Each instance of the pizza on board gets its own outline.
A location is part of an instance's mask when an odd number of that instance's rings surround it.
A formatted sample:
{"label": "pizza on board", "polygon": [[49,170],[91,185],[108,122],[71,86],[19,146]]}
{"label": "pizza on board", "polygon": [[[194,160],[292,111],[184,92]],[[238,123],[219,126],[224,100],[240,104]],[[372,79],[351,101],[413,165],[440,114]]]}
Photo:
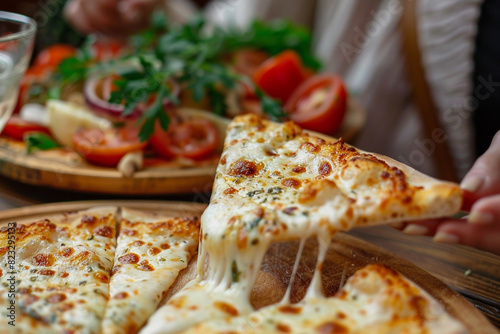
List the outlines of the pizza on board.
{"label": "pizza on board", "polygon": [[[462,199],[458,185],[434,180],[388,158],[358,150],[339,140],[330,140],[305,133],[293,123],[277,124],[252,115],[236,118],[229,127],[223,154],[218,167],[211,203],[200,220],[163,217],[127,209],[100,208],[54,217],[27,225],[17,225],[16,260],[19,265],[16,333],[230,333],[467,333],[465,327],[446,312],[441,305],[420,288],[390,268],[374,264],[356,272],[334,296],[326,297],[323,292],[321,270],[333,234],[353,227],[388,223],[395,221],[445,216],[459,211]],[[258,277],[262,277],[261,264],[270,245],[278,241],[301,240],[292,271],[292,280],[297,272],[306,241],[312,238],[318,239],[318,254],[313,276],[304,298],[298,303],[291,303],[291,281],[280,303],[256,309],[249,298]],[[189,282],[158,309],[160,302],[195,252],[198,238],[200,247],[197,265],[197,277]],[[7,275],[1,272],[0,303],[8,306]],[[0,253],[5,254],[8,235],[7,229],[1,229]],[[273,293],[271,284],[260,288],[262,299]],[[1,324],[0,333],[13,333],[12,328]],[[2,259],[1,268],[7,267],[6,259]]]}
{"label": "pizza on board", "polygon": [[[304,132],[293,123],[277,124],[255,115],[236,117],[228,129],[224,149],[217,171],[211,200],[201,219],[202,231],[200,242],[197,278],[189,283],[154,314],[141,333],[180,333],[186,330],[202,333],[225,333],[225,329],[216,324],[227,324],[232,331],[238,332],[238,321],[245,322],[256,313],[249,299],[266,250],[273,242],[300,239],[301,243],[292,275],[296,272],[305,241],[313,236],[319,240],[319,251],[316,270],[303,306],[307,310],[309,303],[339,303],[339,298],[324,300],[321,284],[321,268],[331,239],[334,234],[354,227],[388,223],[403,220],[439,217],[456,213],[461,208],[462,196],[458,185],[433,179],[386,157],[361,151],[339,140],[320,138]],[[451,323],[450,333],[464,332],[449,316],[443,321]],[[291,305],[288,290],[280,305]],[[426,300],[427,296],[423,292],[414,296]],[[386,294],[387,290],[379,289],[374,294]],[[277,307],[268,310],[275,315]],[[404,298],[404,302],[410,303],[412,298]],[[294,314],[287,316],[293,322]],[[431,317],[423,320],[431,322]]]}

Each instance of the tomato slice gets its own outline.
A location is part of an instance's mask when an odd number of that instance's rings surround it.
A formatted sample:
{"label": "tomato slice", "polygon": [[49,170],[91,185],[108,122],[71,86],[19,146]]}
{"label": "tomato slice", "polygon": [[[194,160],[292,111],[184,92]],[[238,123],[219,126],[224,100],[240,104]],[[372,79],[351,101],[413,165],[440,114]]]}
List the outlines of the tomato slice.
{"label": "tomato slice", "polygon": [[197,118],[181,119],[171,117],[171,122],[167,131],[164,131],[158,122],[156,125],[155,131],[151,139],[151,144],[153,148],[161,157],[169,159],[178,156],[189,158],[195,160],[201,160],[208,157],[216,148],[219,141],[219,134],[215,125],[209,120],[202,118]]}
{"label": "tomato slice", "polygon": [[75,56],[77,52],[76,48],[70,45],[64,44],[56,44],[46,48],[39,53],[35,59],[34,66],[44,67],[46,68],[55,69],[64,59]]}
{"label": "tomato slice", "polygon": [[253,77],[256,84],[265,92],[272,97],[280,100],[285,104],[289,98],[297,87],[307,78],[307,73],[298,54],[295,51],[287,50],[265,61],[256,71]]}
{"label": "tomato slice", "polygon": [[339,76],[333,75],[315,75],[299,86],[290,98],[285,107],[286,112],[289,113],[291,119],[301,126],[307,129],[327,134],[333,134],[340,126],[343,120],[346,110],[346,99],[347,93],[343,81]]}
{"label": "tomato slice", "polygon": [[100,166],[113,167],[117,166],[120,160],[128,153],[141,151],[147,146],[147,142],[140,142],[138,137],[139,129],[130,126],[127,127],[105,131],[98,129],[83,129],[74,134],[73,139],[73,145],[76,151],[84,157],[89,162]]}
{"label": "tomato slice", "polygon": [[16,115],[12,115],[8,120],[2,132],[2,134],[14,139],[21,141],[23,140],[25,134],[31,132],[42,132],[50,135],[50,131],[47,127],[34,123],[26,121],[22,119]]}
{"label": "tomato slice", "polygon": [[248,76],[252,78],[257,70],[264,62],[270,58],[269,54],[263,51],[252,49],[243,49],[234,52],[233,57],[233,65],[235,70],[240,73]]}

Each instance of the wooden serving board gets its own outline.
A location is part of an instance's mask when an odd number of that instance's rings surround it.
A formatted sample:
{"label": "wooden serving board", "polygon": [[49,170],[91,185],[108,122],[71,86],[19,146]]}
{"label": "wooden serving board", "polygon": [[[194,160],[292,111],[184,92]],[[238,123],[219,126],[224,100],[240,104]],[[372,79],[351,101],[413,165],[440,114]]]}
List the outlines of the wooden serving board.
{"label": "wooden serving board", "polygon": [[88,164],[75,153],[64,150],[41,151],[27,154],[24,143],[0,137],[0,174],[23,183],[82,192],[93,193],[135,195],[180,194],[206,191],[212,184],[215,172],[217,158],[209,165],[201,167],[185,168],[171,167],[164,165],[148,167],[135,173],[132,177],[125,177],[115,168],[107,168]]}
{"label": "wooden serving board", "polygon": [[[204,166],[179,168],[175,163],[166,163],[155,166],[147,167],[137,172],[131,177],[125,177],[115,168],[107,168],[88,164],[74,152],[60,149],[27,154],[24,143],[12,140],[4,137],[0,137],[0,174],[20,182],[30,184],[80,192],[110,194],[133,195],[185,194],[210,191],[213,181],[218,160],[217,155],[209,161],[204,162]],[[348,110],[341,128],[337,133],[337,137],[342,137],[347,141],[353,138],[365,124],[366,118],[365,113],[356,100],[351,98],[349,101]]]}
{"label": "wooden serving board", "polygon": [[[386,265],[398,271],[420,286],[441,303],[449,313],[462,322],[470,332],[479,334],[500,333],[485,317],[482,313],[459,294],[442,282],[422,269],[403,259],[369,243],[340,232],[332,241],[323,269],[323,281],[327,295],[331,295],[357,270],[370,263],[378,263]],[[20,223],[33,221],[35,219],[66,212],[81,210],[96,206],[124,206],[138,210],[149,211],[172,216],[187,216],[200,215],[207,205],[182,202],[146,201],[128,201],[90,201],[46,204],[0,211],[0,226],[13,221]],[[265,281],[274,283],[277,292],[275,296],[266,296],[266,301],[261,303],[254,299],[254,305],[262,306],[271,302],[279,301],[290,279],[290,274],[298,247],[298,242],[287,242],[274,244],[268,252],[262,267],[261,278],[271,274],[274,279]],[[300,267],[292,288],[292,300],[298,300],[304,293],[315,266],[316,245],[313,241],[306,244]],[[193,262],[189,268],[182,273],[174,289],[180,288],[194,272]],[[253,292],[253,299],[258,298],[259,289]]]}

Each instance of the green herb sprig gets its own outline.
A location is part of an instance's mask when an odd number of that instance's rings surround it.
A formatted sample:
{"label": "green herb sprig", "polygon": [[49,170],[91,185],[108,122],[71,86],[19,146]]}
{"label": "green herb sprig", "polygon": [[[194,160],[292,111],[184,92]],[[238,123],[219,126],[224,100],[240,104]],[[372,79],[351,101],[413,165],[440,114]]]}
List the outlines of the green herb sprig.
{"label": "green herb sprig", "polygon": [[48,150],[61,147],[62,146],[54,141],[51,137],[44,133],[38,132],[32,132],[34,133],[29,133],[24,136],[24,141],[26,144],[27,152],[28,154],[39,150]]}
{"label": "green herb sprig", "polygon": [[[110,102],[124,104],[124,116],[130,115],[139,105],[147,106],[139,122],[141,127],[140,138],[144,141],[148,140],[153,133],[157,120],[166,131],[170,122],[162,106],[167,98],[174,104],[179,104],[177,97],[173,95],[169,82],[175,82],[181,86],[182,90],[189,90],[196,103],[207,97],[212,108],[217,115],[224,116],[227,110],[226,93],[236,88],[239,84],[251,82],[248,78],[235,72],[224,63],[227,55],[236,50],[246,48],[260,49],[274,55],[288,49],[295,50],[301,57],[304,64],[312,69],[317,70],[321,65],[311,53],[311,35],[308,30],[286,21],[278,21],[270,23],[254,22],[249,29],[243,30],[235,28],[225,29],[209,26],[202,16],[197,16],[185,25],[173,25],[161,14],[155,13],[153,17],[153,22],[150,28],[131,39],[136,51],[126,57],[126,61],[135,65],[125,70],[115,70],[121,77],[115,83],[119,90],[111,94]],[[93,70],[95,73],[95,62],[85,48],[77,57],[68,59],[59,66],[62,83],[73,82],[87,79]],[[280,101],[271,98],[255,86],[256,95],[260,98],[263,112],[275,121],[283,120],[286,116]],[[105,73],[105,69],[113,68],[108,64],[101,64],[99,71]]]}

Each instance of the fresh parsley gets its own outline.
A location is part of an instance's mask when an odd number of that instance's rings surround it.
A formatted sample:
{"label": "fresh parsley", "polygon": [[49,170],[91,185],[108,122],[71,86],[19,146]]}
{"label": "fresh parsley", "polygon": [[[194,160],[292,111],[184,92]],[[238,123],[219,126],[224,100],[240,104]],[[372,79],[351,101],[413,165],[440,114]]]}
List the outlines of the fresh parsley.
{"label": "fresh parsley", "polygon": [[[111,71],[119,74],[121,78],[114,82],[119,90],[111,94],[110,102],[124,104],[124,117],[130,114],[141,105],[145,110],[139,121],[141,128],[139,136],[145,142],[153,134],[156,122],[160,123],[163,129],[167,129],[170,120],[164,111],[164,102],[168,100],[175,105],[180,102],[172,92],[170,83],[175,82],[184,91],[188,90],[196,103],[207,97],[213,110],[217,115],[224,116],[227,110],[226,95],[240,84],[251,82],[248,78],[235,72],[226,64],[228,55],[235,50],[246,48],[260,49],[274,55],[288,49],[295,50],[301,57],[305,65],[316,71],[321,65],[311,52],[311,35],[308,30],[287,21],[277,21],[269,23],[257,21],[245,30],[235,28],[225,29],[209,26],[202,16],[198,16],[186,24],[182,25],[170,24],[163,14],[155,13],[152,18],[152,23],[150,29],[130,38],[135,50],[122,61],[132,65],[125,70],[113,69],[113,63],[98,63],[92,57],[88,42],[76,57],[67,59],[60,64],[59,69],[62,84],[85,80],[93,73],[98,72],[105,74]],[[279,121],[287,117],[280,102],[270,97],[256,87],[256,93],[261,101],[262,110],[273,120]]]}
{"label": "fresh parsley", "polygon": [[31,153],[38,150],[48,150],[60,147],[60,145],[54,141],[51,137],[44,133],[38,132],[32,132],[34,133],[29,133],[24,136],[24,140],[26,144],[27,149],[27,153]]}

